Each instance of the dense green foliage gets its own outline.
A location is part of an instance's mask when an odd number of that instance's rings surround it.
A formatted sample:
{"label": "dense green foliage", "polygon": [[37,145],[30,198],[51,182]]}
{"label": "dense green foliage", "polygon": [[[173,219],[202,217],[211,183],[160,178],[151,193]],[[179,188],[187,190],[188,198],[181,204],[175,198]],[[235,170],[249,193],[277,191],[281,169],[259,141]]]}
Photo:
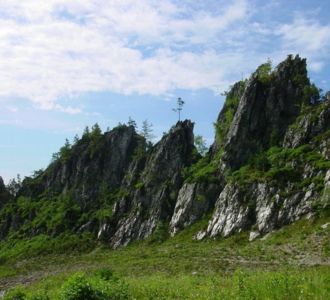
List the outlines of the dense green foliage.
{"label": "dense green foliage", "polygon": [[216,175],[217,169],[217,164],[216,160],[211,160],[210,155],[205,155],[207,156],[203,157],[190,167],[183,170],[183,176],[185,179],[185,181],[190,183],[195,182],[215,182],[217,179]]}
{"label": "dense green foliage", "polygon": [[262,64],[257,68],[256,72],[258,80],[263,84],[268,84],[271,82],[272,78],[272,64],[271,60],[268,60],[266,63]]}
{"label": "dense green foliage", "polygon": [[294,183],[298,189],[303,189],[307,187],[312,183],[316,183],[317,190],[321,191],[324,188],[323,183],[323,176],[319,177],[317,176],[305,178],[302,178],[303,171],[308,165],[316,171],[323,171],[330,168],[330,161],[326,159],[309,145],[304,145],[297,148],[288,148],[272,147],[266,151],[262,151],[251,157],[248,164],[233,172],[229,177],[230,181],[240,184],[249,184],[253,182],[271,182],[276,185],[290,183]]}
{"label": "dense green foliage", "polygon": [[[0,212],[0,225],[13,215],[15,215],[18,221],[16,231],[12,232],[13,235],[22,236],[30,235],[36,233],[42,233],[55,235],[59,232],[63,232],[70,229],[74,226],[81,215],[81,210],[77,203],[73,199],[70,193],[65,194],[67,195],[60,195],[56,197],[43,197],[39,199],[21,196],[15,201],[9,202]],[[22,226],[18,227],[22,222]]]}

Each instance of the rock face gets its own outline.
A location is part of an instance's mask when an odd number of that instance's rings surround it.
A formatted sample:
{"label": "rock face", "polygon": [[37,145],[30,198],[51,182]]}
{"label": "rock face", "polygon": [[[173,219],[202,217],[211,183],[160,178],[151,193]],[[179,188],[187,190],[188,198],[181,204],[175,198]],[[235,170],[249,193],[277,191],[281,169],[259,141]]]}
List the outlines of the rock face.
{"label": "rock face", "polygon": [[300,111],[300,107],[303,97],[303,89],[306,84],[309,84],[306,68],[306,60],[299,58],[297,55],[294,59],[290,57],[285,61],[278,65],[275,73],[263,75],[267,77],[262,81],[258,72],[253,74],[246,84],[246,87],[240,101],[227,135],[222,160],[226,168],[236,169],[246,162],[248,158],[260,149],[268,147],[277,140],[282,140],[288,127],[295,119]]}
{"label": "rock face", "polygon": [[280,189],[264,184],[255,184],[245,188],[239,187],[234,185],[228,184],[221,193],[216,204],[216,209],[211,219],[207,229],[207,234],[212,237],[220,235],[225,237],[239,231],[253,229],[255,233],[264,234],[285,225],[293,222],[313,211],[312,206],[321,196],[318,192],[314,191],[312,186],[308,191],[295,192],[286,187],[288,195],[280,195],[284,188]]}
{"label": "rock face", "polygon": [[[281,170],[293,171],[298,177],[285,181],[285,172],[275,180],[267,180],[267,176],[276,170],[273,166],[259,184],[257,177],[253,182],[241,185],[232,181],[227,183],[216,201],[214,213],[205,232],[198,235],[202,237],[206,235],[213,237],[220,235],[225,236],[244,230],[251,230],[251,241],[259,236],[282,226],[293,222],[310,213],[314,212],[319,200],[323,199],[323,207],[329,207],[329,195],[328,180],[330,164],[329,159],[330,137],[329,131],[330,127],[330,103],[327,99],[323,103],[306,105],[306,90],[311,87],[307,76],[305,60],[290,57],[279,65],[271,75],[271,81],[265,84],[259,82],[257,73],[253,74],[247,82],[232,122],[225,139],[224,152],[220,160],[220,166],[222,171],[226,172],[244,165],[254,154],[274,146],[282,145],[284,153],[291,153],[286,159]],[[293,149],[312,149],[305,158]],[[311,165],[312,156],[317,157],[321,161]]]}
{"label": "rock face", "polygon": [[51,164],[45,172],[40,175],[40,179],[38,185],[30,184],[25,184],[21,194],[35,197],[42,191],[46,191],[50,194],[59,194],[65,192],[72,191],[73,195],[83,210],[88,210],[97,202],[102,184],[106,186],[108,190],[113,190],[119,187],[127,169],[139,144],[144,142],[140,136],[136,134],[133,126],[119,126],[113,130],[95,138],[86,138],[79,141],[72,149],[68,159],[62,160],[60,159]]}
{"label": "rock face", "polygon": [[[65,231],[80,232],[86,231],[94,233],[96,238],[115,248],[126,245],[132,241],[147,238],[156,232],[164,231],[172,236],[202,218],[209,220],[208,226],[196,235],[197,240],[207,237],[226,236],[242,231],[250,231],[250,241],[305,216],[330,208],[330,101],[328,96],[318,99],[318,91],[307,78],[306,61],[298,56],[290,56],[273,70],[265,63],[247,80],[236,83],[227,94],[226,101],[216,122],[216,137],[207,155],[201,159],[194,146],[193,125],[191,121],[178,122],[156,145],[150,146],[143,137],[136,132],[133,126],[121,125],[103,134],[95,127],[92,132],[87,132],[71,146],[62,147],[60,153],[45,171],[37,172],[33,178],[26,178],[16,199],[10,199],[0,176],[0,239],[5,238],[9,232],[19,230],[27,235],[44,233],[55,235]],[[49,207],[57,213],[55,220],[42,219],[49,211]]]}
{"label": "rock face", "polygon": [[194,148],[193,143],[193,124],[189,121],[180,122],[152,148],[146,159],[143,167],[138,168],[134,161],[127,176],[129,178],[137,178],[133,189],[129,180],[127,186],[128,194],[119,201],[114,208],[114,216],[115,224],[111,229],[110,237],[109,241],[113,247],[117,247],[121,245],[125,245],[133,240],[146,238],[161,224],[169,221],[173,213],[174,208],[177,195],[182,183],[181,170],[191,164],[192,152]]}
{"label": "rock face", "polygon": [[[326,131],[330,126],[330,100],[326,100],[319,108],[316,112],[307,110],[305,115],[299,119],[297,123],[296,123],[288,129],[284,137],[283,143],[283,147],[290,148],[294,148],[299,146],[305,144],[309,143],[313,138],[322,133]],[[329,148],[324,150],[328,150],[326,154],[329,159]]]}
{"label": "rock face", "polygon": [[170,234],[173,236],[179,231],[185,228],[193,223],[198,220],[206,214],[214,207],[214,203],[218,192],[219,187],[215,184],[197,183],[185,183],[180,190],[178,196],[175,208],[169,226],[170,230]]}
{"label": "rock face", "polygon": [[328,170],[324,180],[324,185],[325,185],[323,193],[321,200],[321,204],[323,208],[329,208],[330,206],[330,170]]}

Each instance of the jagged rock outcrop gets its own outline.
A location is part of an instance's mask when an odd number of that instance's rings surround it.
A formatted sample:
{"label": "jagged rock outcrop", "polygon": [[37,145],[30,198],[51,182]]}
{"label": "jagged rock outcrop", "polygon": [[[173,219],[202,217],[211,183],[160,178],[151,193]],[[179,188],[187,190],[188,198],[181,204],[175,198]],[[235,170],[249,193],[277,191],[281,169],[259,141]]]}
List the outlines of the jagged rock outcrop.
{"label": "jagged rock outcrop", "polygon": [[269,74],[264,74],[261,76],[257,70],[247,82],[244,92],[240,100],[226,137],[226,142],[222,159],[222,170],[227,168],[236,169],[246,162],[250,156],[261,149],[267,148],[273,143],[282,140],[289,125],[293,123],[300,111],[300,107],[304,97],[304,86],[309,85],[309,80],[307,76],[306,61],[298,56],[294,58],[289,55],[288,59],[278,65],[275,71]]}
{"label": "jagged rock outcrop", "polygon": [[104,187],[108,190],[114,190],[120,187],[123,178],[133,158],[133,155],[140,143],[144,143],[143,138],[136,133],[133,126],[125,126],[123,125],[115,128],[109,132],[91,137],[84,137],[73,146],[67,157],[58,159],[51,164],[46,171],[39,175],[38,180],[31,183],[28,182],[22,186],[21,194],[27,196],[35,197],[43,191],[47,191],[48,195],[56,195],[70,192],[83,210],[87,210],[98,204],[101,188]]}
{"label": "jagged rock outcrop", "polygon": [[[115,248],[128,243],[133,240],[146,238],[156,229],[158,225],[164,222],[168,222],[172,216],[177,195],[182,183],[182,177],[181,172],[183,168],[189,166],[192,162],[192,153],[194,148],[193,135],[193,124],[189,121],[179,122],[151,150],[147,157],[143,166],[137,166],[137,162],[133,162],[126,177],[128,181],[129,185],[122,184],[128,190],[127,194],[115,205],[113,219],[110,225],[102,224],[98,237],[105,237],[111,244]],[[137,180],[132,188],[132,183],[131,178],[136,178]]]}
{"label": "jagged rock outcrop", "polygon": [[244,92],[246,85],[246,81],[243,80],[236,83],[231,87],[229,91],[225,93],[226,97],[226,100],[220,112],[214,125],[215,125],[216,132],[214,141],[210,148],[210,151],[213,158],[217,156],[217,155],[223,148],[227,140],[227,136],[232,122],[233,117],[236,112],[241,98]]}
{"label": "jagged rock outcrop", "polygon": [[[284,136],[283,147],[290,148],[294,148],[299,146],[305,144],[309,143],[313,138],[320,134],[324,133],[330,126],[330,100],[327,99],[323,104],[320,104],[319,108],[315,111],[308,111],[308,108],[306,108],[306,113],[302,116],[291,126],[289,128]],[[329,150],[330,149],[324,149]],[[329,159],[329,153],[328,156]]]}
{"label": "jagged rock outcrop", "polygon": [[[233,184],[228,184],[221,193],[217,201],[215,211],[211,219],[207,229],[207,234],[212,237],[220,235],[225,237],[237,232],[244,230],[252,230],[261,234],[264,234],[282,226],[293,222],[313,211],[313,205],[322,195],[311,187],[306,191],[296,191],[290,186],[279,188],[263,183],[259,183],[243,188]],[[284,190],[288,195],[283,195]]]}
{"label": "jagged rock outcrop", "polygon": [[185,183],[180,190],[178,196],[175,208],[169,226],[170,230],[170,234],[173,236],[179,231],[185,228],[193,223],[198,220],[213,209],[216,198],[219,191],[219,186],[214,183]]}
{"label": "jagged rock outcrop", "polygon": [[[225,140],[224,152],[220,160],[221,170],[225,172],[238,168],[242,165],[248,165],[248,159],[273,146],[283,145],[287,153],[281,167],[273,165],[268,166],[266,154],[262,162],[262,168],[270,168],[269,173],[259,172],[259,177],[266,176],[262,178],[256,178],[251,182],[242,185],[233,181],[227,183],[216,201],[214,213],[205,232],[200,234],[196,237],[202,238],[206,235],[213,237],[221,235],[226,236],[244,230],[251,230],[251,241],[258,236],[295,221],[309,213],[313,213],[320,200],[328,198],[328,179],[330,139],[329,131],[330,127],[330,112],[328,99],[321,103],[306,103],[309,96],[305,93],[313,87],[308,80],[305,61],[296,56],[294,59],[290,57],[278,66],[271,76],[271,81],[264,84],[259,82],[257,72],[252,76],[247,83]],[[270,177],[278,171],[276,179]],[[306,151],[306,155],[302,155],[299,151]],[[272,141],[275,132],[276,141]],[[301,145],[300,150],[293,150]]]}
{"label": "jagged rock outcrop", "polygon": [[[68,230],[81,232],[86,231],[96,232],[99,225],[98,211],[111,206],[116,199],[118,190],[130,164],[134,159],[136,152],[145,151],[146,140],[136,133],[133,126],[120,125],[112,130],[103,134],[98,127],[84,133],[81,139],[77,139],[73,145],[67,145],[61,148],[60,152],[56,155],[54,160],[45,171],[38,171],[35,176],[25,178],[16,198],[20,201],[14,201],[9,208],[0,215],[3,220],[0,224],[0,231],[5,237],[9,230],[15,231],[24,225],[26,235],[32,236],[43,232],[54,236]],[[46,210],[51,206],[53,213],[44,214],[42,210]],[[20,209],[20,203],[24,204],[24,209]],[[41,217],[43,214],[50,217]],[[54,217],[53,221],[49,220]]]}

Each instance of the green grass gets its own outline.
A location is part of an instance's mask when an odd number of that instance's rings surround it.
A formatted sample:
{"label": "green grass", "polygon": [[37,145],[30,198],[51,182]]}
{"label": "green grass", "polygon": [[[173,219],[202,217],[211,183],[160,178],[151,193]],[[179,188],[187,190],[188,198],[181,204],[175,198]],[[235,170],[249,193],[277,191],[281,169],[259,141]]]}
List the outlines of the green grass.
{"label": "green grass", "polygon": [[[33,299],[32,295],[46,295],[51,299],[75,300],[80,299],[203,299],[207,300],[212,299],[327,299],[330,293],[329,281],[330,277],[329,271],[325,268],[312,268],[307,270],[297,270],[293,269],[289,270],[273,271],[251,271],[242,269],[238,269],[231,274],[221,275],[214,273],[210,273],[206,275],[199,275],[198,273],[172,276],[160,274],[126,278],[125,280],[105,280],[95,275],[84,275],[79,273],[72,276],[63,283],[57,279],[47,280],[40,284],[28,289],[18,288],[14,293],[19,291],[27,296],[27,299]],[[112,298],[95,298],[95,291],[106,293],[111,290]],[[79,298],[79,292],[78,287],[87,287],[91,287],[83,292],[88,295],[83,298]],[[83,279],[77,287],[77,278]]]}
{"label": "green grass", "polygon": [[156,235],[145,241],[135,242],[125,248],[113,250],[102,244],[83,247],[84,243],[88,244],[88,238],[73,239],[73,237],[49,239],[42,237],[17,242],[9,241],[0,244],[0,286],[6,289],[25,283],[24,293],[30,295],[47,291],[50,299],[59,299],[65,284],[75,272],[85,272],[87,280],[92,282],[95,288],[108,284],[99,279],[100,270],[111,269],[122,285],[126,285],[129,299],[328,299],[330,294],[329,288],[330,276],[329,258],[330,254],[330,226],[322,229],[321,225],[330,222],[329,217],[325,215],[315,219],[304,219],[270,234],[266,239],[258,239],[253,242],[248,242],[248,233],[244,232],[225,239],[195,241],[191,238],[200,230],[207,226],[207,219],[196,223],[173,238],[169,238],[164,241]]}

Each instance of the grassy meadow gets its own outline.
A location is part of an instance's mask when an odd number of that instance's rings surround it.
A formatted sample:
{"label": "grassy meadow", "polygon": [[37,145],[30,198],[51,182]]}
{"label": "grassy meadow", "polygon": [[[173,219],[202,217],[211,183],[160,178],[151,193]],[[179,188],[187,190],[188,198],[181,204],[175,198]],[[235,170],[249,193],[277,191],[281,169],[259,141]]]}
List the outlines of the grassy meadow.
{"label": "grassy meadow", "polygon": [[117,299],[330,299],[330,226],[323,226],[329,222],[328,215],[314,219],[304,219],[252,242],[248,242],[248,233],[241,233],[225,239],[194,241],[192,236],[207,225],[207,220],[199,222],[172,238],[168,238],[165,228],[161,228],[149,240],[133,243],[125,248],[111,250],[106,245],[95,243],[90,235],[73,236],[63,235],[52,239],[45,236],[39,236],[29,240],[9,240],[0,244],[0,290],[6,291],[4,299]]}

